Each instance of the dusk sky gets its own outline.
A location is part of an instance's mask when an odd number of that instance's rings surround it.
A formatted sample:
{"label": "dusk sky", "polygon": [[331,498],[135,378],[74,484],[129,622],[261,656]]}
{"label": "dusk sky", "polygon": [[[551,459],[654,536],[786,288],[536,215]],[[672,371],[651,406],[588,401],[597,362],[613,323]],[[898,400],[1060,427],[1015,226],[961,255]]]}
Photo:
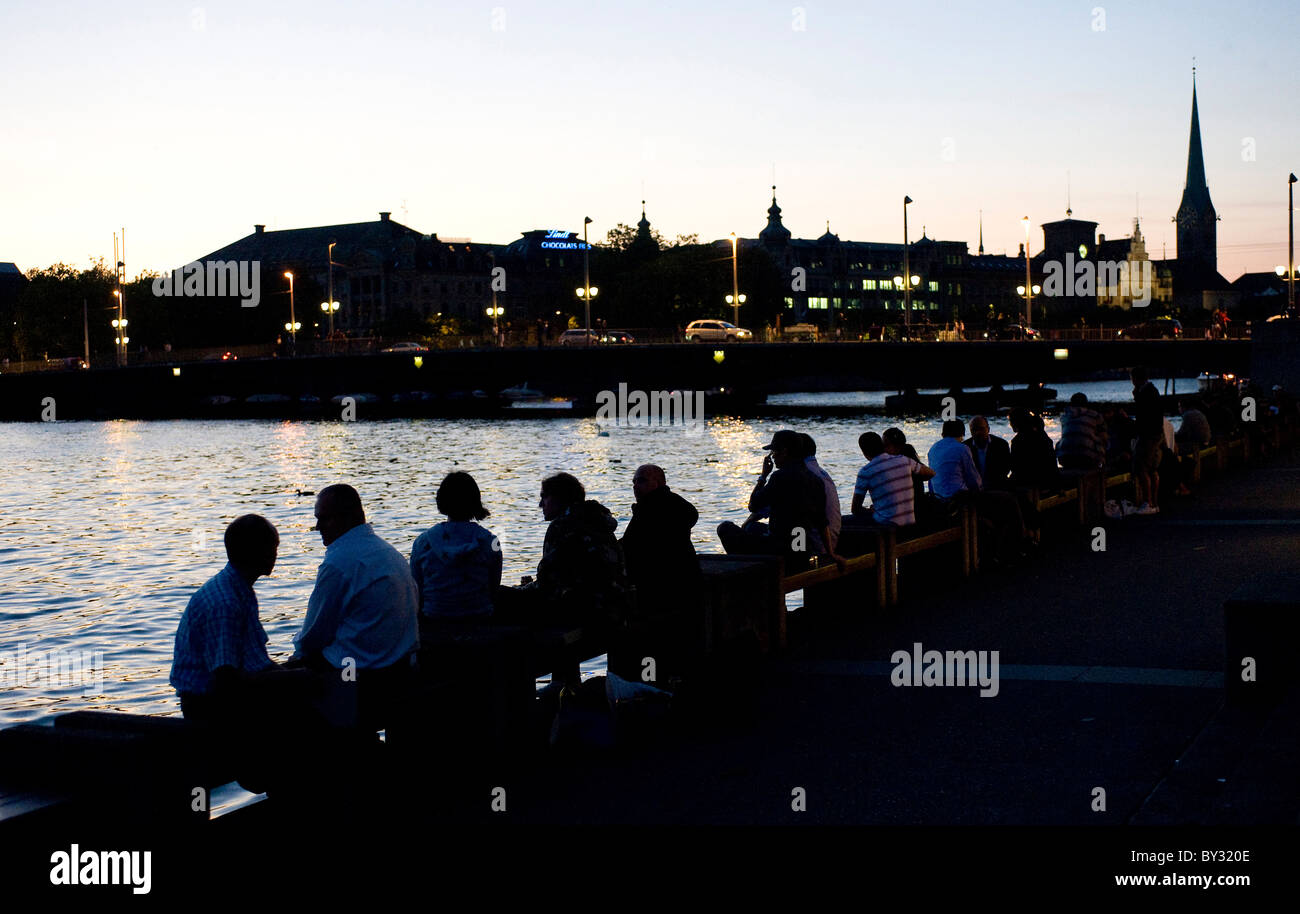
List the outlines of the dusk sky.
{"label": "dusk sky", "polygon": [[1016,252],[1025,214],[1033,221],[1032,250],[1042,247],[1039,223],[1065,217],[1068,172],[1075,218],[1094,220],[1109,238],[1128,235],[1138,206],[1152,256],[1175,255],[1173,218],[1184,186],[1194,55],[1208,182],[1219,216],[1219,270],[1228,278],[1286,262],[1286,176],[1300,169],[1300,121],[1294,114],[1300,79],[1293,5],[1282,2],[829,3],[700,2],[612,3],[224,2],[85,3],[8,1],[0,8],[6,112],[0,257],[26,269],[112,256],[112,232],[127,227],[129,274],[180,266],[253,231],[373,220],[380,209],[419,231],[505,244],[534,227],[579,230],[589,214],[595,241],[618,222],[635,223],[644,189],[650,221],[664,236],[753,237],[763,227],[774,173],[786,226],[798,237],[817,237],[829,226],[844,240],[900,242],[902,196],[911,194],[910,234],[976,242],[982,208],[986,250]]}

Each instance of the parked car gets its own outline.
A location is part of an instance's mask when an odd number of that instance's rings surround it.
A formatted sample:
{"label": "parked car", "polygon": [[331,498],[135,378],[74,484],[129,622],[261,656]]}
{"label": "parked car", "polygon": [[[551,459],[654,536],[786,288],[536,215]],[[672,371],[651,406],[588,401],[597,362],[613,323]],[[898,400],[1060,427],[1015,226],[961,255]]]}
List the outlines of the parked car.
{"label": "parked car", "polygon": [[1041,338],[1039,331],[1019,323],[1012,323],[993,327],[984,334],[985,339],[996,340],[1036,340]]}
{"label": "parked car", "polygon": [[603,344],[635,344],[635,338],[628,331],[618,330],[607,330],[602,333],[599,340]]}
{"label": "parked car", "polygon": [[558,345],[565,347],[596,345],[600,344],[600,334],[595,331],[588,331],[584,329],[570,329],[563,332],[559,338]]}
{"label": "parked car", "polygon": [[47,359],[47,366],[51,368],[64,369],[84,369],[88,368],[87,362],[80,357],[75,356],[49,359]]}
{"label": "parked car", "polygon": [[745,340],[753,340],[753,335],[750,330],[738,327],[730,322],[718,320],[698,320],[690,323],[685,329],[685,336],[688,341],[695,342],[723,342]]}
{"label": "parked car", "polygon": [[1116,339],[1132,339],[1141,340],[1164,339],[1178,339],[1182,337],[1183,329],[1180,321],[1168,316],[1161,316],[1118,330]]}
{"label": "parked car", "polygon": [[417,342],[399,342],[380,351],[387,353],[398,353],[421,352],[429,351],[425,345]]}

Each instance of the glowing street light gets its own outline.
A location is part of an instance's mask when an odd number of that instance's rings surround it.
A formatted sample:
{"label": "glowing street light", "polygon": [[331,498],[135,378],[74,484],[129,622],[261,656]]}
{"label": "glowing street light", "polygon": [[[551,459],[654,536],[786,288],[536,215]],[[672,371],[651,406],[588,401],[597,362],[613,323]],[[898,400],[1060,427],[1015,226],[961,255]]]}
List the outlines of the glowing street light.
{"label": "glowing street light", "polygon": [[284,326],[291,334],[291,348],[296,346],[296,331],[302,327],[300,323],[296,322],[294,308],[294,273],[287,271],[283,274],[289,281],[290,307],[290,322]]}
{"label": "glowing street light", "polygon": [[1025,252],[1026,282],[1019,293],[1026,296],[1026,319],[1025,324],[1026,328],[1032,328],[1032,296],[1040,291],[1040,287],[1032,285],[1030,269],[1030,224],[1029,217],[1025,216],[1022,220],[1025,234]]}
{"label": "glowing street light", "polygon": [[584,259],[584,284],[585,294],[579,293],[585,304],[585,345],[590,346],[591,334],[590,299],[596,295],[597,289],[591,287],[589,271],[589,254],[588,231],[587,227],[593,220],[589,217],[584,217],[583,241]]}
{"label": "glowing street light", "polygon": [[733,294],[726,297],[727,303],[733,305],[733,322],[736,326],[740,325],[738,310],[740,304],[744,303],[745,297],[738,292],[738,238],[735,232],[730,234],[733,251]]}

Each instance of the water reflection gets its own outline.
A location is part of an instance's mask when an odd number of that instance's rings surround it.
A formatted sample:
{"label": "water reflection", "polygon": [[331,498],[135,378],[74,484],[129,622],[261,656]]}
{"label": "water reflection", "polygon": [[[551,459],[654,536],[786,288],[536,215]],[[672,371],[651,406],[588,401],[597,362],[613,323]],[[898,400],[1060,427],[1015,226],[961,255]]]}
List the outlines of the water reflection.
{"label": "water reflection", "polygon": [[[779,420],[712,419],[703,427],[601,426],[591,419],[411,420],[380,422],[70,422],[0,425],[0,442],[16,461],[7,469],[0,504],[0,652],[16,649],[103,652],[103,693],[87,697],[77,689],[0,681],[0,725],[79,707],[117,708],[146,713],[175,713],[176,701],[167,681],[178,618],[193,591],[224,565],[223,528],[239,514],[255,512],[269,517],[281,532],[280,556],[273,577],[258,581],[257,591],[273,657],[285,659],[301,621],[324,548],[313,528],[313,496],[296,494],[346,480],[358,489],[377,532],[405,554],[422,531],[437,521],[433,495],[444,474],[459,468],[475,475],[492,516],[484,523],[502,539],[506,583],[535,571],[546,526],[537,503],[540,479],[557,469],[571,472],[618,518],[620,534],[631,516],[633,471],[643,461],[663,465],[671,486],[697,505],[701,516],[693,537],[699,549],[718,552],[715,529],[722,520],[740,521],[772,432],[793,426],[815,435],[820,464],[832,474],[846,507],[862,460],[856,439],[863,430],[899,425],[923,457],[939,434],[934,418],[865,417]],[[1093,398],[1122,399],[1130,388],[1119,381],[1108,391],[1100,385],[1078,385]],[[991,422],[994,433],[1011,437],[1004,417]],[[1047,431],[1058,436],[1060,423],[1052,416]]]}

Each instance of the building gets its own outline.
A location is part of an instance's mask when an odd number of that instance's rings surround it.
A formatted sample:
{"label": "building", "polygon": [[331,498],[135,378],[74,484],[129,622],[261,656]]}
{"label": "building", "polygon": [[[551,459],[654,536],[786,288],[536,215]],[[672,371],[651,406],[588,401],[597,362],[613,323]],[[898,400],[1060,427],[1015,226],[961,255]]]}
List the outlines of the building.
{"label": "building", "polygon": [[305,326],[316,317],[325,326],[320,304],[329,299],[330,286],[339,305],[334,326],[350,335],[369,335],[400,316],[427,319],[438,315],[470,320],[484,314],[491,297],[490,283],[493,258],[502,246],[439,239],[436,234],[426,235],[392,220],[389,212],[380,212],[378,221],[313,227],[267,232],[264,225],[255,225],[252,233],[203,257],[200,261],[219,260],[259,261],[262,265],[264,298],[269,290],[264,283],[288,282],[279,278],[286,271],[293,272],[300,290],[309,279],[321,291],[321,301],[299,301],[298,314]]}
{"label": "building", "polygon": [[1230,285],[1217,271],[1217,214],[1211,200],[1206,179],[1202,148],[1195,76],[1193,70],[1193,94],[1185,187],[1176,217],[1176,259],[1169,266],[1173,275],[1175,307],[1182,309],[1214,309]]}

